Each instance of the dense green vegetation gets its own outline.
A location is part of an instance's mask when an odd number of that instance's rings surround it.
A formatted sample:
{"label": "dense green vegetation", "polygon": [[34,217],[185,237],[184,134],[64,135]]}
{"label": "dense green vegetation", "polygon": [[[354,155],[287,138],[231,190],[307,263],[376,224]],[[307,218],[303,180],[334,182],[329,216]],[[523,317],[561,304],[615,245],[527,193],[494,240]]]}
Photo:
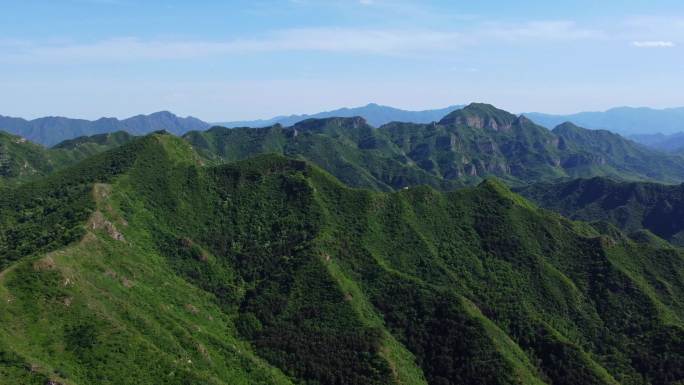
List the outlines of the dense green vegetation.
{"label": "dense green vegetation", "polygon": [[[183,139],[156,133],[105,152],[39,181],[2,190],[0,202],[0,383],[40,384],[49,379],[65,384],[451,384],[676,384],[684,381],[684,253],[655,237],[627,237],[612,225],[575,222],[538,208],[495,180],[445,194],[427,186],[387,193],[347,188],[325,171],[304,161],[268,155],[211,167]],[[249,146],[226,147],[231,141],[215,140],[211,131],[192,140],[206,139],[205,150],[221,154],[250,153]],[[258,131],[263,138],[249,143],[257,149],[287,149],[290,144],[279,140],[295,132],[274,135],[273,128]],[[331,130],[331,122],[309,121],[296,137],[315,137],[317,130]],[[364,141],[368,134],[360,120],[356,131],[339,130],[340,140]],[[509,129],[507,120],[494,120],[498,129],[515,131],[516,117]],[[375,149],[397,145],[389,139],[368,144]],[[480,125],[494,127],[487,117]]]}
{"label": "dense green vegetation", "polygon": [[558,212],[572,219],[591,221],[607,221],[628,233],[633,233],[642,230],[647,230],[658,236],[678,245],[684,245],[684,185],[666,185],[653,183],[631,182],[623,182],[597,177],[557,183],[540,183],[521,188],[517,191],[542,206]]}
{"label": "dense green vegetation", "polygon": [[116,132],[80,137],[59,143],[47,151],[55,162],[62,165],[69,165],[88,157],[125,144],[133,140],[136,137],[124,131],[116,131]]}
{"label": "dense green vegetation", "polygon": [[[390,123],[378,128],[371,127],[361,118],[341,118],[309,119],[286,128],[279,125],[262,128],[212,128],[206,131],[192,131],[182,136],[210,163],[217,164],[246,159],[257,155],[273,153],[309,161],[328,171],[347,185],[383,191],[391,191],[410,186],[427,185],[445,191],[476,184],[493,175],[514,186],[563,178],[606,176],[629,180],[667,182],[684,182],[684,162],[681,157],[648,149],[607,131],[589,130],[565,123],[551,131],[535,124],[523,116],[519,117],[486,104],[472,104],[449,114],[436,124]],[[6,184],[46,174],[94,154],[130,141],[133,137],[122,132],[68,140],[48,150],[24,143],[22,151],[12,150],[16,143],[0,147],[0,168],[10,169],[0,176],[0,183]]]}
{"label": "dense green vegetation", "polygon": [[0,187],[4,185],[8,184],[12,181],[28,179],[37,176],[44,175],[52,170],[51,164],[42,147],[27,141],[19,137],[0,132]]}
{"label": "dense green vegetation", "polygon": [[287,129],[279,125],[257,129],[244,128],[230,129],[215,127],[205,132],[191,132],[183,136],[204,156],[219,162],[245,159],[262,153],[274,153],[307,160],[328,171],[348,185],[389,191],[411,186],[426,184],[441,190],[449,190],[466,185],[473,185],[493,175],[513,185],[572,177],[610,176],[631,180],[645,180],[665,182],[680,182],[684,180],[684,162],[678,157],[650,150],[609,132],[589,130],[565,123],[551,131],[535,124],[523,116],[519,117],[486,104],[471,104],[444,117],[440,122],[431,124],[391,123],[375,129],[360,118],[333,118],[303,121]]}
{"label": "dense green vegetation", "polygon": [[110,149],[115,148],[132,140],[135,137],[122,131],[88,137],[81,137],[61,143],[52,148],[48,149],[30,142],[23,138],[5,133],[0,130],[0,188],[4,185],[15,185],[23,182],[40,179],[40,177],[46,176],[86,158]]}
{"label": "dense green vegetation", "polygon": [[[576,154],[566,162],[577,163],[578,172],[572,173],[574,177],[604,176],[617,177],[630,180],[650,180],[670,182],[681,182],[681,160],[670,156],[663,156],[656,151],[642,147],[611,132],[603,130],[589,130],[581,128],[570,123],[565,123],[555,128],[552,132],[560,137],[562,141],[559,145],[564,149],[568,149]],[[597,168],[602,171],[598,171],[591,168]]]}

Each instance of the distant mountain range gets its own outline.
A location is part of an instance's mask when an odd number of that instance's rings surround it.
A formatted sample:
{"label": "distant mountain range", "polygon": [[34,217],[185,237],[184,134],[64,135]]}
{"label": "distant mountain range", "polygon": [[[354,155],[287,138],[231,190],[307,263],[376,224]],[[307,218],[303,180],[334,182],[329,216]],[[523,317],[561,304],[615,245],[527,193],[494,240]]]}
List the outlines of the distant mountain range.
{"label": "distant mountain range", "polygon": [[371,125],[377,127],[390,122],[395,121],[418,123],[428,123],[439,120],[449,113],[464,106],[451,106],[446,108],[421,111],[408,111],[386,106],[374,104],[369,104],[363,107],[353,108],[345,108],[308,115],[297,115],[283,116],[262,120],[209,123],[193,117],[179,117],[168,111],[155,112],[149,115],[139,115],[121,120],[114,118],[101,118],[94,121],[61,117],[46,117],[30,120],[0,115],[0,130],[12,134],[22,137],[45,146],[52,146],[63,141],[83,136],[89,136],[120,131],[124,131],[134,135],[144,135],[155,131],[164,130],[176,135],[181,135],[190,131],[205,130],[215,125],[231,128],[236,127],[264,127],[278,124],[289,126],[310,118],[347,117],[361,116]]}
{"label": "distant mountain range", "polygon": [[242,127],[264,127],[276,124],[280,124],[284,126],[290,126],[307,119],[320,119],[334,117],[363,117],[369,125],[379,127],[385,124],[392,122],[429,123],[437,121],[456,109],[460,109],[464,105],[455,105],[444,108],[419,111],[409,111],[371,103],[365,106],[352,108],[344,108],[307,115],[308,114],[298,115],[280,116],[269,119],[265,119],[248,121],[238,121],[215,123],[217,125],[229,128]]}
{"label": "distant mountain range", "polygon": [[[0,116],[0,130],[22,137],[45,146],[52,146],[63,141],[80,137],[122,131],[135,135],[144,135],[155,131],[164,130],[176,135],[182,135],[191,131],[202,131],[214,126],[220,126],[228,128],[249,127],[256,128],[272,126],[276,124],[288,127],[308,119],[323,119],[335,117],[361,117],[371,126],[376,128],[394,122],[425,124],[439,121],[448,114],[465,106],[456,104],[445,108],[419,111],[410,111],[372,103],[365,106],[352,108],[344,108],[312,114],[293,115],[247,121],[234,121],[210,123],[193,117],[179,117],[168,111],[157,112],[149,115],[139,115],[121,120],[114,118],[101,118],[94,121],[61,117],[46,117],[30,120],[19,118]],[[523,114],[528,118],[538,124],[548,128],[552,128],[568,121],[582,127],[607,130],[617,133],[649,147],[668,152],[684,152],[684,108],[661,109],[620,107],[603,112],[584,112],[568,115],[556,115],[532,112]]]}
{"label": "distant mountain range", "polygon": [[642,134],[630,135],[629,138],[637,142],[652,148],[667,152],[684,154],[684,132],[677,132],[679,133],[667,134],[658,133],[656,134]]}
{"label": "distant mountain range", "polygon": [[210,124],[193,117],[182,118],[166,111],[145,115],[139,115],[121,120],[114,118],[101,118],[94,121],[61,117],[46,117],[30,120],[19,118],[0,116],[0,131],[20,136],[34,142],[47,146],[51,146],[63,141],[83,136],[88,136],[119,131],[125,131],[134,135],[144,135],[155,131],[164,130],[177,135],[194,130],[204,130],[210,127]]}
{"label": "distant mountain range", "polygon": [[684,107],[676,108],[662,109],[619,107],[602,112],[581,112],[569,115],[556,115],[540,113],[524,113],[527,117],[539,124],[550,128],[568,121],[580,126],[592,129],[605,129],[626,136],[641,134],[654,134],[658,133],[669,134],[684,132]]}
{"label": "distant mountain range", "polygon": [[[629,137],[633,135],[635,140],[640,141],[645,135],[656,134],[671,134],[684,132],[684,107],[663,109],[623,107],[618,107],[599,112],[581,112],[567,115],[549,114],[536,112],[524,113],[526,117],[538,124],[548,128],[552,128],[566,122],[591,129],[600,129],[607,130]],[[247,121],[236,121],[215,123],[216,125],[229,128],[242,127],[265,127],[277,124],[285,126],[291,126],[304,120],[313,118],[318,119],[333,117],[363,117],[371,126],[378,127],[393,122],[429,123],[438,121],[451,112],[464,107],[466,105],[453,105],[445,108],[420,111],[409,111],[372,103],[365,106],[352,108],[344,108],[312,114],[281,116],[272,118]],[[643,144],[650,145],[650,140],[645,140]]]}

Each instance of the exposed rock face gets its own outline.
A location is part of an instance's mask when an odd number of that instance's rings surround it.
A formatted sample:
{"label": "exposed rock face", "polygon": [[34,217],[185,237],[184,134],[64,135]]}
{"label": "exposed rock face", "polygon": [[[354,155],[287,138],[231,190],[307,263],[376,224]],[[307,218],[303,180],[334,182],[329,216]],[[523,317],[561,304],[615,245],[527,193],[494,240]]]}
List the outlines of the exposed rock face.
{"label": "exposed rock face", "polygon": [[124,235],[119,231],[113,223],[105,218],[101,211],[98,210],[93,213],[87,227],[91,230],[105,230],[108,235],[114,239],[118,241],[125,241]]}
{"label": "exposed rock face", "polygon": [[453,120],[453,124],[458,125],[465,125],[469,127],[480,129],[492,129],[498,131],[510,130],[513,124],[509,123],[501,123],[497,122],[494,118],[486,118],[478,116],[469,116],[465,117],[461,116]]}
{"label": "exposed rock face", "polygon": [[435,139],[435,147],[440,150],[444,150],[448,151],[450,150],[454,150],[455,146],[457,142],[455,135],[452,134],[448,136],[440,136]]}
{"label": "exposed rock face", "polygon": [[495,163],[490,163],[487,167],[487,171],[497,174],[508,174],[510,173],[510,169],[506,163],[504,162],[493,162]]}
{"label": "exposed rock face", "polygon": [[460,110],[456,111],[448,115],[441,120],[439,124],[446,125],[452,125],[457,126],[462,125],[478,129],[491,129],[497,131],[503,131],[510,130],[514,124],[522,124],[530,121],[523,117],[519,118],[505,111],[497,109],[492,106],[478,103],[474,103]]}
{"label": "exposed rock face", "polygon": [[469,164],[465,166],[465,172],[470,176],[477,176],[477,169],[474,164]]}
{"label": "exposed rock face", "polygon": [[[109,236],[118,241],[125,241],[124,235],[117,229],[116,225],[106,218],[102,211],[98,208],[91,216],[87,224],[87,228],[90,230],[104,230]],[[93,197],[100,207],[106,210],[111,215],[115,214],[113,207],[107,201],[112,191],[111,185],[99,183],[96,183],[93,189]],[[123,226],[127,226],[127,222],[121,217],[117,222]]]}
{"label": "exposed rock face", "polygon": [[486,141],[480,142],[477,144],[478,148],[482,153],[487,154],[493,154],[497,151],[497,147],[496,144],[492,141],[488,140]]}

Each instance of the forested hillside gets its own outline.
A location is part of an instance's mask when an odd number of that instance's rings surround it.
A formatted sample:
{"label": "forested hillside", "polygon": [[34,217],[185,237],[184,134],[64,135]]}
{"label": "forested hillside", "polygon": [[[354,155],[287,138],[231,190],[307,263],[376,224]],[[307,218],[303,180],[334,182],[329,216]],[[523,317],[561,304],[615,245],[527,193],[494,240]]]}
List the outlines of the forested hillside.
{"label": "forested hillside", "polygon": [[119,146],[133,140],[134,136],[122,131],[79,138],[63,142],[51,148],[47,148],[33,143],[21,137],[8,134],[0,131],[0,186],[7,185],[14,185],[33,180],[37,180],[75,163],[91,156]]}
{"label": "forested hillside", "polygon": [[680,246],[684,245],[684,185],[665,185],[653,183],[631,182],[624,182],[599,177],[590,179],[580,179],[559,183],[542,183],[520,188],[518,192],[536,202],[541,206],[558,212],[572,219],[588,221],[607,221],[627,232],[634,232],[642,230],[648,230],[660,237]]}
{"label": "forested hillside", "polygon": [[684,380],[683,252],[655,238],[628,237],[612,226],[572,222],[532,204],[490,178],[477,186],[446,193],[425,186],[389,193],[350,189],[313,164],[270,154],[226,165],[208,166],[185,140],[156,133],[95,156],[41,180],[2,190],[0,205],[0,383],[43,384],[49,380],[64,384],[241,384],[676,384]]}
{"label": "forested hillside", "polygon": [[351,186],[386,190],[425,184],[444,190],[477,183],[490,176],[495,176],[513,185],[575,177],[609,176],[632,180],[646,180],[664,182],[684,182],[684,163],[681,158],[649,149],[607,131],[588,130],[566,123],[551,131],[535,124],[523,116],[516,116],[487,104],[471,104],[444,117],[440,122],[431,124],[393,123],[375,129],[360,118],[336,118],[307,120],[286,128],[279,125],[257,129],[247,128],[231,129],[216,127],[204,132],[190,132],[184,136],[202,155],[217,162],[238,160],[264,153],[275,153],[307,160],[316,164]]}
{"label": "forested hillside", "polygon": [[[343,118],[309,119],[287,128],[278,125],[262,128],[229,128],[214,127],[206,131],[191,131],[183,136],[208,163],[217,164],[250,158],[257,155],[273,153],[309,161],[329,172],[349,186],[391,191],[411,186],[426,185],[445,191],[476,184],[493,175],[513,186],[522,186],[529,183],[553,181],[564,178],[604,176],[628,180],[676,183],[684,181],[684,160],[679,156],[649,149],[607,131],[589,130],[567,123],[550,130],[535,124],[523,116],[517,116],[485,104],[472,104],[446,116],[439,123],[423,124],[394,122],[378,128],[371,127],[363,118]],[[41,176],[94,154],[130,141],[134,137],[124,131],[69,140],[47,149],[19,141],[24,139],[1,140],[0,155],[15,170],[1,177],[6,185],[10,179],[24,181],[33,176]],[[31,153],[33,158],[25,162],[23,153]],[[22,144],[24,152],[12,150]]]}

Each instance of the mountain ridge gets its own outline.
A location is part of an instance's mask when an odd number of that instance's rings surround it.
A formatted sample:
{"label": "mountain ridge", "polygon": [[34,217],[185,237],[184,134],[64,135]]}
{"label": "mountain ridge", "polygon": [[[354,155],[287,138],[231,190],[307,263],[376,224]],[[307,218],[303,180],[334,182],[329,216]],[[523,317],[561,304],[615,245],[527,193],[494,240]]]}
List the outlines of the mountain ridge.
{"label": "mountain ridge", "polygon": [[7,185],[13,185],[37,179],[48,175],[68,166],[72,165],[91,156],[122,145],[133,140],[136,137],[123,131],[80,137],[62,142],[51,148],[47,148],[29,141],[22,137],[13,135],[0,131],[0,186]]}
{"label": "mountain ridge", "polygon": [[191,116],[183,118],[166,111],[160,111],[147,115],[137,115],[125,119],[109,118],[100,118],[96,120],[76,119],[61,117],[45,117],[29,120],[4,116],[0,116],[0,129],[9,133],[20,136],[34,142],[47,146],[51,146],[63,141],[83,136],[88,136],[119,131],[124,131],[134,135],[142,135],[162,129],[166,129],[179,136],[187,131],[210,128],[209,124]]}
{"label": "mountain ridge", "polygon": [[[363,116],[374,128],[393,122],[429,123],[440,120],[451,112],[465,107],[465,105],[455,105],[444,108],[412,111],[372,103],[359,107],[346,107],[328,111],[310,114],[279,116],[269,119],[208,123],[192,117],[180,118],[167,111],[162,111],[146,115],[137,115],[126,119],[108,118],[103,117],[96,120],[74,119],[57,116],[46,117],[29,120],[0,115],[0,129],[44,145],[50,146],[62,141],[85,135],[92,135],[123,130],[136,135],[143,135],[163,128],[159,122],[166,122],[170,132],[179,135],[191,130],[206,129],[213,125],[225,126],[229,128],[246,127],[264,127],[280,124],[284,126],[291,126],[303,120],[315,118]],[[603,112],[583,112],[567,115],[557,115],[532,112],[521,114],[548,128],[554,127],[567,121],[571,121],[578,125],[592,129],[605,129],[627,136],[644,144],[663,150],[678,150],[666,144],[661,145],[652,134],[658,132],[669,134],[684,132],[684,108],[654,109],[648,108],[616,107]]]}
{"label": "mountain ridge", "polygon": [[551,128],[564,122],[570,121],[578,125],[592,129],[602,129],[611,131],[625,136],[643,134],[671,134],[684,131],[684,107],[657,109],[645,107],[617,107],[602,111],[579,112],[572,114],[550,114],[534,112],[525,113],[529,118],[544,126]]}
{"label": "mountain ridge", "polygon": [[331,117],[350,117],[359,116],[364,117],[371,126],[378,127],[393,121],[398,121],[418,123],[429,123],[440,119],[452,111],[463,107],[463,105],[454,105],[444,108],[413,111],[400,109],[394,107],[381,105],[374,103],[370,103],[360,107],[345,107],[333,110],[309,114],[279,116],[268,119],[226,122],[214,123],[217,125],[230,128],[247,127],[253,127],[258,128],[280,124],[284,126],[291,126],[306,119],[319,119]]}
{"label": "mountain ridge", "polygon": [[[551,131],[534,123],[524,115],[516,116],[490,105],[474,103],[451,113],[438,122],[427,124],[394,122],[375,128],[356,118],[331,118],[319,120],[306,120],[291,127],[276,125],[257,129],[243,128],[231,129],[215,127],[205,132],[191,132],[183,136],[205,156],[221,161],[235,161],[262,152],[273,152],[306,159],[324,168],[346,183],[359,187],[393,189],[425,183],[442,190],[474,183],[488,176],[498,176],[514,184],[559,178],[583,177],[600,175],[674,183],[683,181],[684,170],[681,158],[663,154],[644,147],[610,132],[589,130],[575,126],[562,125]],[[304,128],[316,126],[313,131]]]}
{"label": "mountain ridge", "polygon": [[679,153],[684,152],[684,132],[676,132],[678,133],[664,134],[659,133],[657,134],[640,134],[630,135],[630,139],[631,139],[652,148],[671,153]]}
{"label": "mountain ridge", "polygon": [[[183,135],[208,162],[219,163],[240,160],[264,153],[275,153],[311,161],[352,186],[388,191],[426,183],[442,191],[476,183],[490,176],[497,176],[514,185],[564,178],[602,176],[608,176],[631,180],[646,180],[673,183],[684,181],[684,164],[681,157],[659,153],[607,131],[585,129],[569,123],[562,124],[550,131],[522,115],[517,116],[487,104],[475,103],[447,115],[438,122],[427,124],[392,122],[375,129],[362,117],[335,117],[320,119],[307,119],[287,128],[279,124],[262,128],[226,128],[216,126],[205,131],[191,131]],[[48,158],[55,159],[55,163],[41,174],[133,139],[129,134],[117,133],[69,140],[47,151],[34,146],[30,149],[37,159]],[[20,144],[8,140],[0,152],[9,153]],[[32,166],[30,161],[27,165],[41,171],[42,162]],[[61,157],[53,158],[59,152]]]}
{"label": "mountain ridge", "polygon": [[12,243],[0,243],[0,378],[19,385],[52,382],[73,385],[96,383],[179,384],[385,384],[490,385],[650,384],[673,385],[684,378],[684,308],[678,299],[684,292],[684,278],[674,273],[684,268],[682,251],[656,242],[633,240],[616,230],[572,221],[538,208],[491,178],[476,186],[444,194],[425,186],[387,193],[350,189],[309,162],[268,154],[219,166],[203,166],[199,155],[182,139],[159,133],[137,139],[40,180],[0,193],[0,238]]}

